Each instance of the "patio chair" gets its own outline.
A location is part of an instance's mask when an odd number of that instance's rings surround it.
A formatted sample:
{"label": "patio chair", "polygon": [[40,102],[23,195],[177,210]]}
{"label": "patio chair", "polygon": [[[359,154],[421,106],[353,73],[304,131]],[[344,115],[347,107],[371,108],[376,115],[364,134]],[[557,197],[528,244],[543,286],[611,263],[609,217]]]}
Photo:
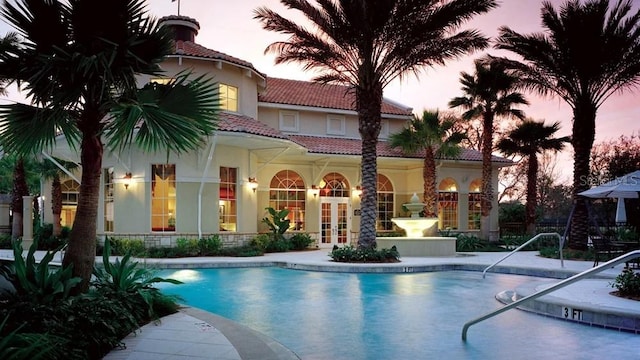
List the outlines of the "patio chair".
{"label": "patio chair", "polygon": [[615,257],[624,253],[624,245],[618,244],[614,241],[609,236],[601,235],[589,235],[589,241],[594,251],[594,267],[598,265],[601,259],[607,261]]}

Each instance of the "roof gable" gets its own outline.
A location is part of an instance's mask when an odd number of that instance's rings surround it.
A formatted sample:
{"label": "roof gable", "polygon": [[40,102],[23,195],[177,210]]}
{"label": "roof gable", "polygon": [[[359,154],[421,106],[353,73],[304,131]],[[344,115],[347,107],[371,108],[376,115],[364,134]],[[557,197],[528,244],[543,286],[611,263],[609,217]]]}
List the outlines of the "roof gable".
{"label": "roof gable", "polygon": [[175,43],[175,55],[182,56],[188,56],[222,61],[241,66],[252,70],[264,78],[267,76],[256,70],[252,63],[246,61],[229,55],[215,50],[209,49],[196,43],[189,41],[177,40]]}

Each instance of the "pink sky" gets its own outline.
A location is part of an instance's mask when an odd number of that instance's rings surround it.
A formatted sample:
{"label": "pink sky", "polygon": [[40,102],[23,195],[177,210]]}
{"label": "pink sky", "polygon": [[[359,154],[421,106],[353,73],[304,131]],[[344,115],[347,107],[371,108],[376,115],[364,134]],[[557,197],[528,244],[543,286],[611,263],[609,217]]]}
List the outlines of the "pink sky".
{"label": "pink sky", "polygon": [[[200,45],[249,61],[260,71],[270,76],[310,81],[314,73],[304,73],[299,65],[274,65],[273,55],[264,55],[265,46],[275,41],[285,40],[284,36],[263,30],[253,16],[253,10],[261,5],[280,11],[284,16],[295,19],[302,19],[296,12],[284,9],[278,0],[180,0],[180,15],[192,17],[199,21],[201,28],[196,40]],[[447,103],[454,97],[462,95],[459,81],[460,71],[473,72],[473,60],[483,55],[483,53],[469,55],[457,61],[450,61],[445,67],[427,68],[416,77],[410,74],[404,81],[396,80],[385,89],[385,97],[413,108],[417,114],[424,109],[447,109]],[[542,0],[503,0],[499,7],[486,14],[477,17],[461,28],[477,28],[487,36],[496,36],[498,27],[505,24],[521,34],[541,31],[540,11]],[[640,103],[639,99],[640,89],[620,95],[614,95],[599,109],[596,127],[596,142],[612,139],[624,134],[638,133],[640,129]],[[530,118],[551,122],[560,121],[562,126],[558,136],[571,135],[571,112],[569,107],[559,99],[542,99],[526,94],[532,105],[522,108]],[[177,14],[179,4],[170,0],[147,0],[149,14],[158,17]],[[560,156],[563,160],[561,180],[566,181],[571,180],[572,166],[570,148]],[[2,22],[0,32],[4,33],[10,28]],[[565,1],[551,0],[557,8]],[[488,48],[487,53],[501,55],[496,51]],[[17,98],[15,94],[10,94],[9,99]],[[639,7],[637,1],[633,7]]]}
{"label": "pink sky", "polygon": [[[276,0],[240,0],[236,1],[220,0],[181,0],[179,14],[196,18],[202,27],[195,41],[205,46],[252,62],[257,69],[269,76],[303,80],[310,80],[314,74],[303,72],[299,65],[274,65],[272,54],[264,55],[264,48],[273,41],[287,40],[284,36],[263,30],[253,16],[255,7],[264,6],[274,9],[281,9],[280,13],[287,17],[301,19],[296,11],[287,10]],[[497,55],[508,54],[489,49],[482,53],[473,54],[456,61],[450,61],[445,67],[427,68],[416,77],[411,75],[401,81],[397,79],[385,89],[385,97],[411,107],[418,113],[425,109],[448,109],[447,103],[454,97],[462,95],[459,81],[460,71],[473,72],[473,60],[487,53]],[[479,28],[486,36],[493,37],[498,36],[498,27],[505,25],[520,33],[526,34],[542,31],[540,13],[542,0],[502,0],[498,8],[476,18],[461,28]],[[596,142],[616,138],[623,134],[628,135],[640,132],[640,89],[612,96],[599,110],[596,126]],[[572,114],[569,106],[557,98],[542,99],[531,94],[526,94],[531,104],[523,109],[528,117],[549,123],[559,121],[563,125],[557,136],[570,135]],[[177,14],[178,3],[167,0],[153,0],[148,2],[150,12],[158,16]],[[572,151],[570,147],[561,154],[561,180],[570,182],[573,164],[571,159]],[[551,0],[557,10],[564,1]],[[634,2],[634,9],[638,8],[639,2]]]}

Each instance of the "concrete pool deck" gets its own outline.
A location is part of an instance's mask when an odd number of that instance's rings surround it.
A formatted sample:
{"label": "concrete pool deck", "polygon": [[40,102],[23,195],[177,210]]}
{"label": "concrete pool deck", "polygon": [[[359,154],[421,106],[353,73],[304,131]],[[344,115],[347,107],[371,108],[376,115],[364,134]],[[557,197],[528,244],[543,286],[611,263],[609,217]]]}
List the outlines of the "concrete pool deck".
{"label": "concrete pool deck", "polygon": [[[115,349],[104,358],[108,360],[141,359],[220,359],[224,360],[247,359],[298,359],[299,357],[273,339],[225,318],[193,308],[185,308],[178,313],[165,317],[158,323],[147,324],[123,340],[125,346],[121,349]],[[411,272],[457,270],[482,271],[507,253],[461,253],[454,257],[402,257],[400,263],[386,264],[348,264],[332,262],[326,250],[267,254],[261,257],[245,258],[212,257],[167,259],[137,259],[140,263],[155,268],[169,269],[175,268],[239,267],[278,266],[294,269],[319,271],[405,273]],[[640,333],[640,302],[616,297],[609,294],[613,289],[610,285],[623,268],[622,264],[537,299],[525,310],[537,312],[547,316],[563,317],[559,313],[569,310],[568,320],[580,320],[590,325]],[[562,268],[560,261],[537,256],[537,252],[521,252],[513,255],[487,273],[488,278],[492,272],[537,276],[563,279],[593,267],[593,262],[565,260]],[[534,281],[531,285],[518,289],[504,289],[517,292],[516,297],[526,296],[549,285],[549,282]],[[590,317],[611,318],[611,314],[619,315],[620,319],[607,326],[590,321]],[[0,250],[0,259],[12,257],[11,252]],[[508,298],[499,300],[508,302]]]}

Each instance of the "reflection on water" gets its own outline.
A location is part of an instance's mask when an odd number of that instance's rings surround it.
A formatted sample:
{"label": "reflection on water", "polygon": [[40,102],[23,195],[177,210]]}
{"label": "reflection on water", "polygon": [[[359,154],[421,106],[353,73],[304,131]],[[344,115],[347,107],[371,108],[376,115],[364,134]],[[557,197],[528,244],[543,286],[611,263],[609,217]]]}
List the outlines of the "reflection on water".
{"label": "reflection on water", "polygon": [[[467,343],[461,342],[461,330],[465,322],[502,306],[493,296],[499,292],[539,278],[512,275],[494,274],[482,280],[482,273],[456,271],[403,274],[361,274],[299,271],[275,268],[206,269],[159,272],[159,276],[179,278],[185,285],[160,284],[166,293],[181,295],[187,304],[221,315],[258,330],[279,341],[305,359],[422,359],[433,358],[462,359],[572,359],[589,348],[588,358],[629,358],[629,352],[623,350],[637,347],[638,335],[589,327],[515,310],[509,311],[476,325],[469,330]],[[598,338],[598,348],[593,347],[593,338]]]}

